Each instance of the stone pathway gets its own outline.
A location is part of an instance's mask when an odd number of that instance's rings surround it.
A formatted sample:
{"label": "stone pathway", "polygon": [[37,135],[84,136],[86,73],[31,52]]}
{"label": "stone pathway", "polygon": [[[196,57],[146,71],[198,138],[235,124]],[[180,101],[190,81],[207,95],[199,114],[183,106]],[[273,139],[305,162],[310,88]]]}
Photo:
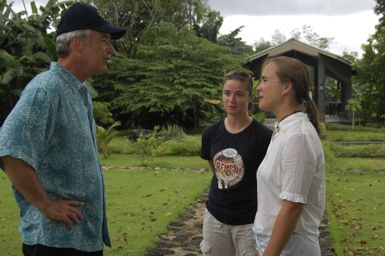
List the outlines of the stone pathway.
{"label": "stone pathway", "polygon": [[[202,239],[202,219],[205,208],[205,203],[207,199],[207,192],[200,198],[199,198],[194,206],[188,209],[186,215],[178,218],[179,219],[172,223],[168,227],[169,231],[167,234],[159,236],[159,241],[156,247],[150,250],[146,253],[146,256],[196,256],[201,255],[199,245]],[[329,235],[327,221],[323,220],[320,229],[320,241],[322,256],[335,256],[333,248],[333,243]]]}

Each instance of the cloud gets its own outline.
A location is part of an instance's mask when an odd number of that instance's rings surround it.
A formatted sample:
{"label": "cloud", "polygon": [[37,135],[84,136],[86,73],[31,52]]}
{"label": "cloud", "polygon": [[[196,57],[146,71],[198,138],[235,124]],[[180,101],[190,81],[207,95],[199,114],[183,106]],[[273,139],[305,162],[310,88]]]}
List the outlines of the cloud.
{"label": "cloud", "polygon": [[329,16],[350,14],[367,10],[372,10],[375,5],[375,0],[236,0],[238,1],[230,0],[208,0],[208,4],[211,8],[220,12],[222,16],[233,15],[259,15],[263,16],[266,15],[309,15],[313,14],[320,15],[329,15]]}

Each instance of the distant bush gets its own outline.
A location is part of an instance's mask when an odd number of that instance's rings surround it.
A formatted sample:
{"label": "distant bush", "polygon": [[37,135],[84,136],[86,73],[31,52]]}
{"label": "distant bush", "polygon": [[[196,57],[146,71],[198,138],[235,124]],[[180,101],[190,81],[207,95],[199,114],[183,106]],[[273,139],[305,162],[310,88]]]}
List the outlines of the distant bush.
{"label": "distant bush", "polygon": [[201,137],[199,136],[195,136],[187,135],[182,138],[178,139],[174,139],[163,142],[155,149],[154,154],[154,155],[159,156],[167,156],[165,155],[172,156],[196,156],[200,154],[201,141]]}
{"label": "distant bush", "polygon": [[[136,154],[140,155],[141,153],[146,154],[150,154],[153,156],[196,156],[200,154],[201,140],[200,135],[186,135],[182,137],[177,139],[161,140],[153,136],[151,138],[140,135],[137,141],[131,141],[127,136],[115,138],[111,141],[109,145],[109,149],[111,153],[124,154]],[[153,151],[148,149],[153,148]]]}
{"label": "distant bush", "polygon": [[328,131],[328,140],[333,141],[384,141],[385,143],[385,132],[369,131],[349,131],[335,130],[331,130],[333,131]]}
{"label": "distant bush", "polygon": [[111,153],[126,154],[132,154],[136,153],[135,150],[135,142],[129,139],[129,137],[125,136],[123,137],[114,138],[111,142],[110,141],[109,148]]}
{"label": "distant bush", "polygon": [[157,134],[157,137],[163,140],[178,139],[183,137],[186,135],[183,129],[183,128],[180,127],[176,125],[167,125],[167,126],[159,130]]}
{"label": "distant bush", "polygon": [[350,124],[332,123],[327,123],[326,126],[327,130],[331,130],[350,131],[362,131],[381,132],[385,132],[385,128],[382,127],[382,128],[374,126],[374,125],[360,126],[356,126],[355,125],[354,130]]}
{"label": "distant bush", "polygon": [[385,144],[381,144],[359,145],[354,145],[346,146],[335,143],[330,143],[330,148],[336,157],[349,157],[372,158],[376,158],[385,157]]}

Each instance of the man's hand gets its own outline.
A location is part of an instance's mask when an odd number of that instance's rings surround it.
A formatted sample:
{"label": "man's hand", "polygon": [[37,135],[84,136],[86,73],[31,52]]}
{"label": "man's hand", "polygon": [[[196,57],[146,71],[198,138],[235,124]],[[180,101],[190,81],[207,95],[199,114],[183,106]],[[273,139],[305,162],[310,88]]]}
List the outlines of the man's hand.
{"label": "man's hand", "polygon": [[77,206],[83,206],[84,202],[77,200],[55,200],[49,199],[34,169],[23,161],[9,156],[0,157],[0,160],[7,175],[12,183],[21,194],[33,205],[47,218],[53,220],[64,222],[68,229],[72,229],[73,223],[79,224],[83,217],[79,210],[74,207]]}
{"label": "man's hand", "polygon": [[83,217],[82,213],[74,206],[83,206],[85,202],[73,200],[49,200],[48,203],[40,207],[39,211],[40,210],[45,217],[51,220],[59,221],[64,222],[68,229],[72,229],[74,223],[79,224]]}
{"label": "man's hand", "polygon": [[255,256],[259,256],[259,252],[257,250],[255,253]]}

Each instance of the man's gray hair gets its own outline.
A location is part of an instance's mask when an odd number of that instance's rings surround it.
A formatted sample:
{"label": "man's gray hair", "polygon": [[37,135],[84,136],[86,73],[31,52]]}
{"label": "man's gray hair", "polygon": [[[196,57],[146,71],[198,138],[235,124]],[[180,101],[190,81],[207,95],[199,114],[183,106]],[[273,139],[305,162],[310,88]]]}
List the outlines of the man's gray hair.
{"label": "man's gray hair", "polygon": [[56,52],[58,57],[60,58],[67,57],[69,54],[69,46],[70,40],[74,37],[84,38],[82,39],[88,38],[91,33],[91,30],[87,29],[83,30],[78,30],[65,33],[59,35],[56,39]]}

